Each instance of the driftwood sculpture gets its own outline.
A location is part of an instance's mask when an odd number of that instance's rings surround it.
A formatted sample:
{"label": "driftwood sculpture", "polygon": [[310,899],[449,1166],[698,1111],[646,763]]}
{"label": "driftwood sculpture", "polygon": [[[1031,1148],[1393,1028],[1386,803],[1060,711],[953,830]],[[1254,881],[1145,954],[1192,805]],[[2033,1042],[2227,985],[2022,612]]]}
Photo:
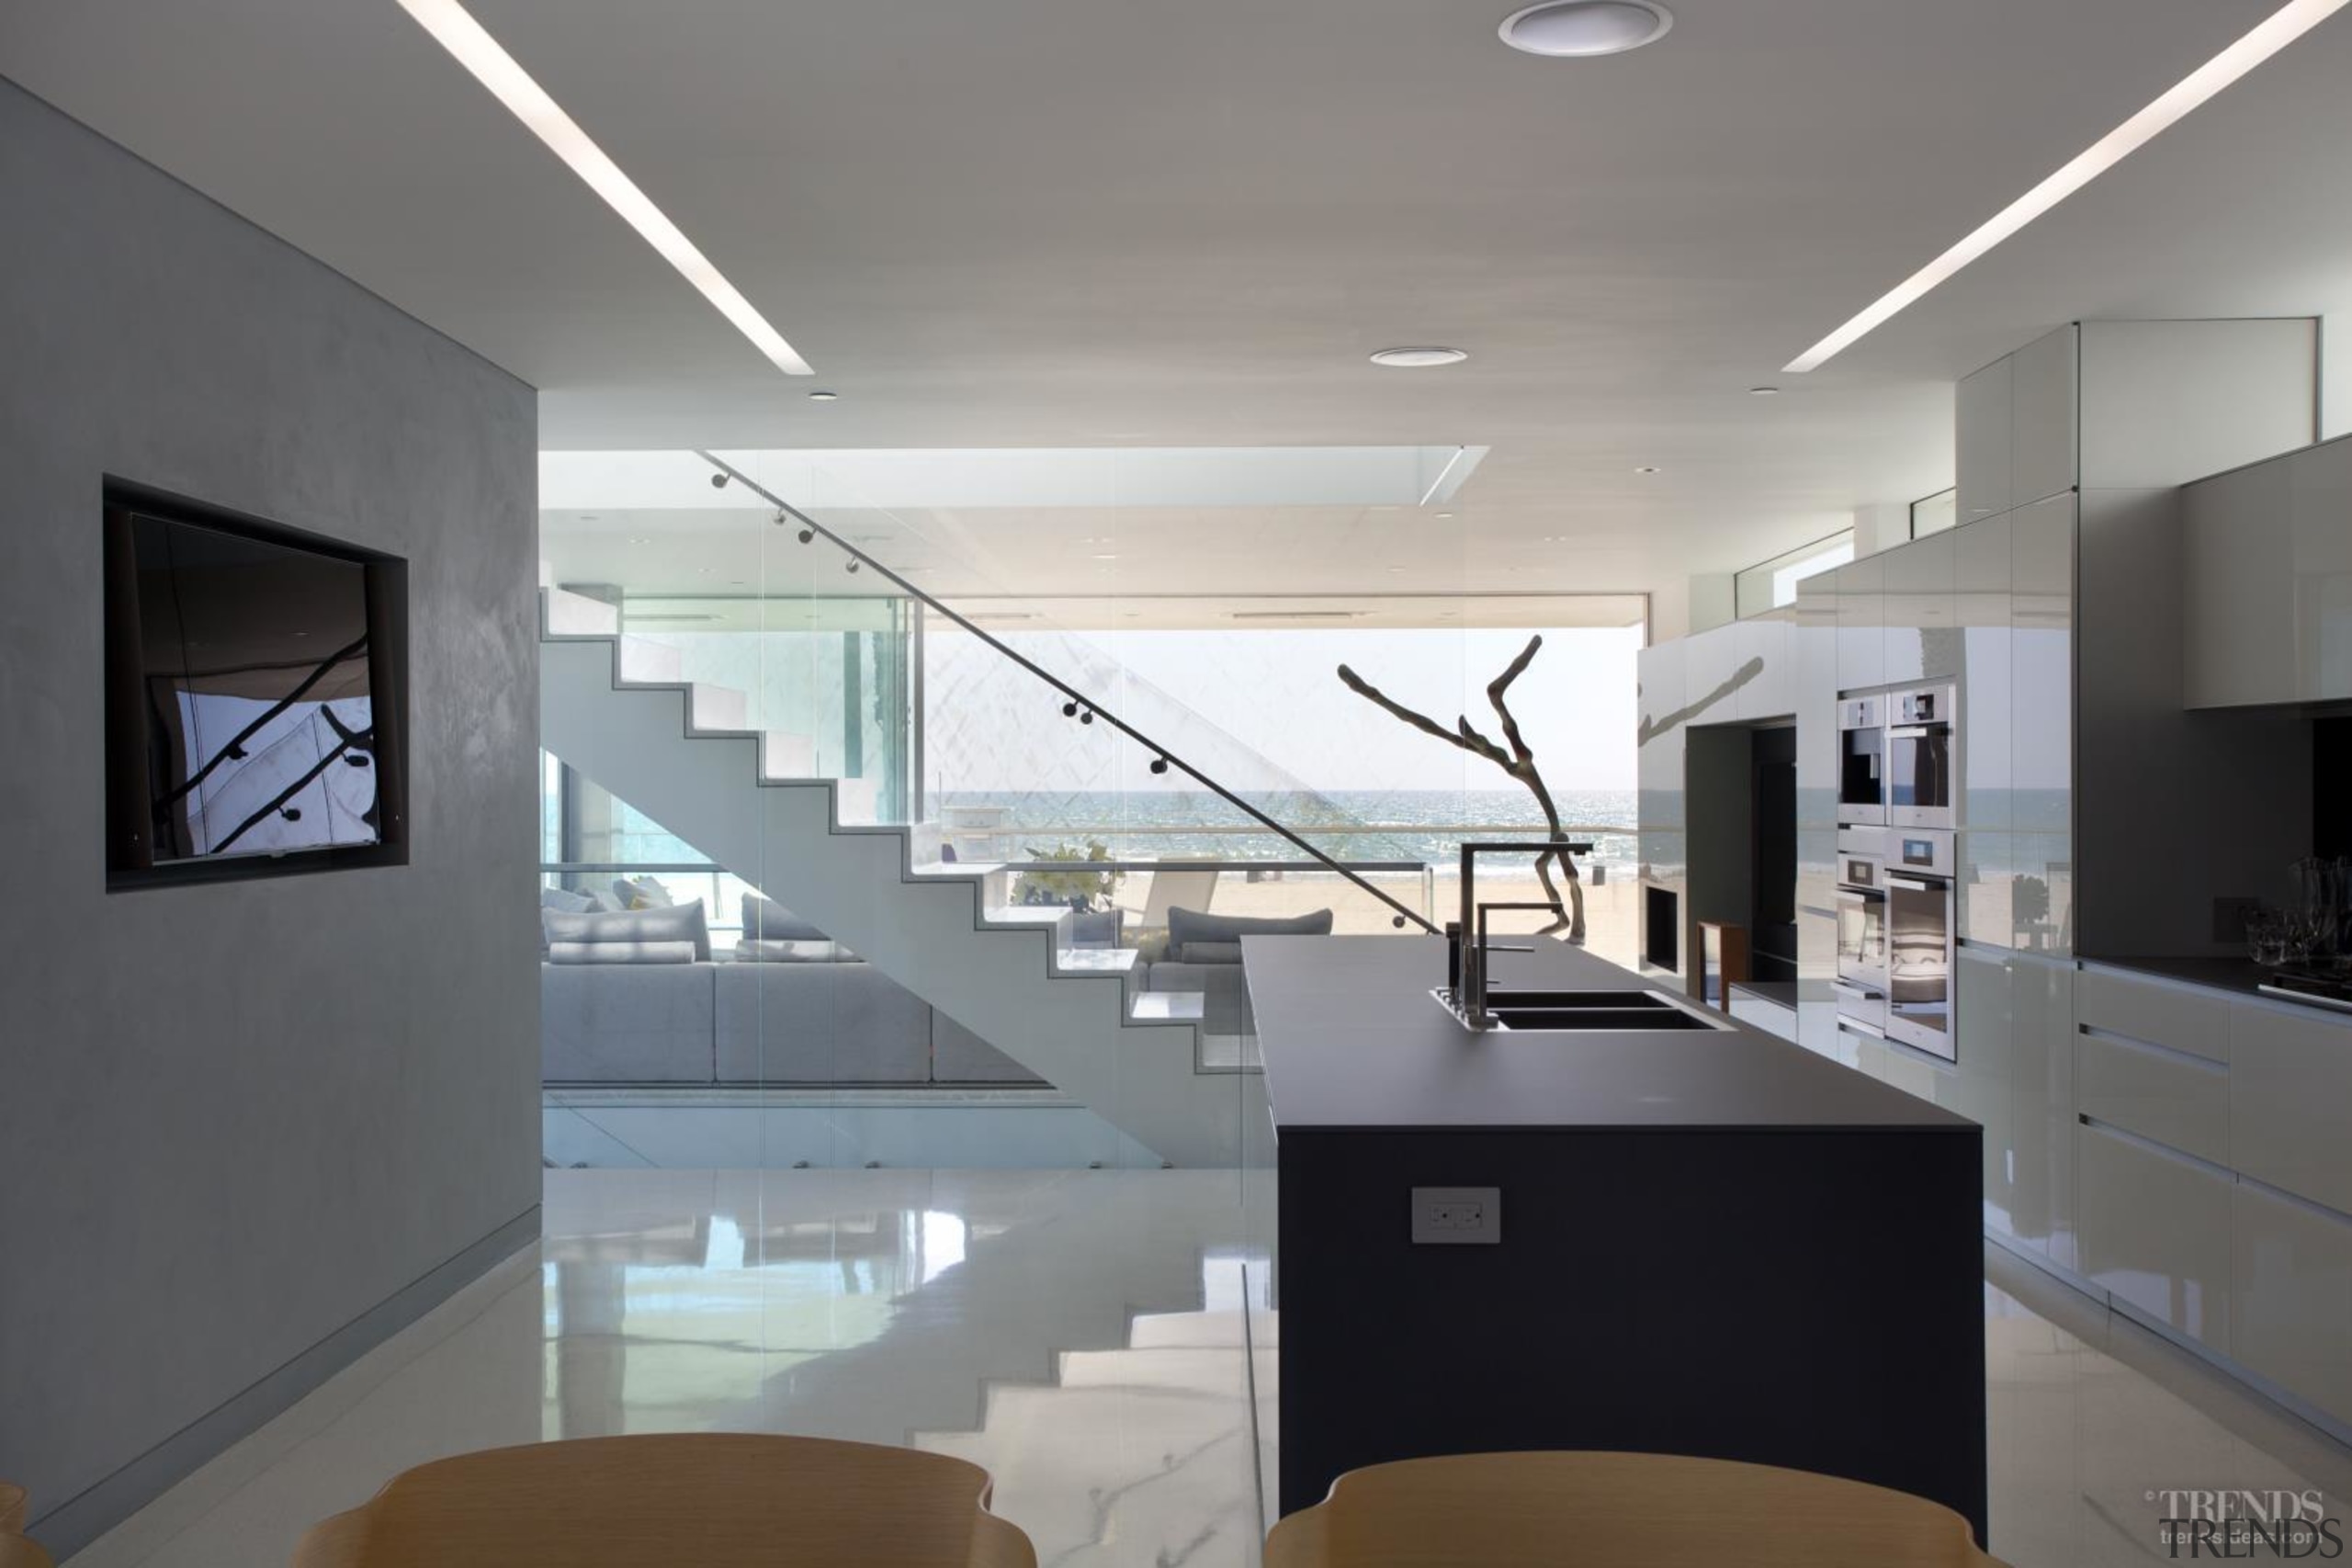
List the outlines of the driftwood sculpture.
{"label": "driftwood sculpture", "polygon": [[[1408,725],[1493,763],[1531,791],[1548,825],[1550,841],[1566,843],[1559,813],[1505,698],[1510,684],[1526,670],[1543,645],[1539,633],[1487,689],[1487,697],[1500,721],[1507,750],[1480,733],[1463,715],[1453,730],[1398,704],[1342,664],[1337,671],[1345,686]],[[1565,850],[1538,855],[1534,869],[1555,919],[1538,935],[1566,931],[1568,942],[1581,944],[1586,939],[1584,901],[1579,875],[1570,856]],[[1565,875],[1568,890],[1565,898],[1552,877],[1555,863]]]}

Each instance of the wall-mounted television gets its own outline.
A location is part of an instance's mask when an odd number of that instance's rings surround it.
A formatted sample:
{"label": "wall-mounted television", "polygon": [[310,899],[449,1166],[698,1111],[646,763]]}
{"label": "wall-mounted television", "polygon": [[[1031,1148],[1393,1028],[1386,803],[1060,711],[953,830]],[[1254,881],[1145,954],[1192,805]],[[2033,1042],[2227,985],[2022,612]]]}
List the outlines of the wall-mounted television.
{"label": "wall-mounted television", "polygon": [[104,527],[108,886],[113,888],[405,862],[405,563],[396,558],[125,483],[105,490]]}

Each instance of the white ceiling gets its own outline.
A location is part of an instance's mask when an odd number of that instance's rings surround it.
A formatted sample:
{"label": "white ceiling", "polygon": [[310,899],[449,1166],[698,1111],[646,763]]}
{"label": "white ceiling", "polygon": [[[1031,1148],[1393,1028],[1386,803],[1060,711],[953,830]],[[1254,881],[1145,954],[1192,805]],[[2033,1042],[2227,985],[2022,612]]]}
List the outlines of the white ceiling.
{"label": "white ceiling", "polygon": [[[1776,399],[1746,395],[1789,358],[2268,13],[2270,0],[1679,0],[1675,31],[1656,48],[1611,61],[1540,61],[1501,48],[1493,27],[1511,0],[967,0],[913,6],[866,0],[474,0],[476,15],[813,363],[839,402],[808,402],[449,59],[390,0],[14,0],[0,10],[0,71],[539,386],[548,447],[1492,446],[1443,531],[1408,513],[1394,541],[1326,530],[1273,571],[1251,552],[1297,509],[1216,511],[1183,523],[1250,588],[1356,590],[1391,567],[1455,570],[1449,589],[1629,590],[1747,564],[1838,526],[1855,503],[1911,499],[1950,482],[1950,380],[2066,318],[2315,311],[2352,303],[2352,16],[2339,16],[1927,302]],[[1400,342],[1463,345],[1469,364],[1424,373],[1375,369],[1363,355]],[[973,511],[974,535],[1031,526],[1020,513]]]}

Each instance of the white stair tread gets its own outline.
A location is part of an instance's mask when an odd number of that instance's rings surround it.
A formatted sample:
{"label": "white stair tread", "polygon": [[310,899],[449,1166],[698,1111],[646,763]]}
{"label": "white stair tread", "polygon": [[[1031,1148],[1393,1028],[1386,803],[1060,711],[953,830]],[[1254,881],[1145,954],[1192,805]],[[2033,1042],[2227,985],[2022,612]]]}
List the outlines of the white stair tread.
{"label": "white stair tread", "polygon": [[1135,948],[1060,948],[1056,954],[1056,972],[1065,974],[1129,974],[1136,966],[1140,956]]}
{"label": "white stair tread", "polygon": [[983,877],[1005,870],[1004,863],[977,862],[932,862],[911,866],[910,874],[917,876],[962,877]]}
{"label": "white stair tread", "polygon": [[1138,1022],[1175,1021],[1201,1021],[1204,1017],[1205,993],[1146,991],[1134,997],[1129,1015]]}
{"label": "white stair tread", "polygon": [[1011,927],[1049,929],[1058,926],[1069,918],[1070,911],[1048,907],[1021,906],[1008,906],[984,910],[982,918],[990,924]]}
{"label": "white stair tread", "polygon": [[554,586],[542,590],[544,625],[548,634],[555,637],[613,636],[618,632],[619,615],[617,606]]}
{"label": "white stair tread", "polygon": [[1261,1311],[1247,1316],[1238,1309],[1139,1315],[1133,1320],[1128,1337],[1132,1348],[1239,1348],[1245,1343],[1245,1336],[1253,1333],[1262,1346],[1275,1343],[1272,1326],[1278,1314]]}
{"label": "white stair tread", "polygon": [[1238,1348],[1217,1346],[1067,1352],[1059,1359],[1058,1385],[1064,1390],[1101,1387],[1162,1390],[1204,1394],[1231,1394],[1246,1387],[1248,1372]]}

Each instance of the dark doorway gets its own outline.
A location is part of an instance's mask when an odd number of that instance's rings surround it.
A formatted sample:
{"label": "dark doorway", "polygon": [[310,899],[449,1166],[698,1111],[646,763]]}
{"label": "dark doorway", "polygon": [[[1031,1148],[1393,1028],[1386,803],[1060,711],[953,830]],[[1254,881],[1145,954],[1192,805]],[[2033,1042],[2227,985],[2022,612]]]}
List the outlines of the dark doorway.
{"label": "dark doorway", "polygon": [[1798,942],[1795,899],[1797,854],[1796,828],[1796,728],[1783,725],[1754,730],[1751,761],[1753,869],[1750,883],[1753,901],[1751,942],[1753,976],[1759,981],[1794,981],[1797,976]]}

